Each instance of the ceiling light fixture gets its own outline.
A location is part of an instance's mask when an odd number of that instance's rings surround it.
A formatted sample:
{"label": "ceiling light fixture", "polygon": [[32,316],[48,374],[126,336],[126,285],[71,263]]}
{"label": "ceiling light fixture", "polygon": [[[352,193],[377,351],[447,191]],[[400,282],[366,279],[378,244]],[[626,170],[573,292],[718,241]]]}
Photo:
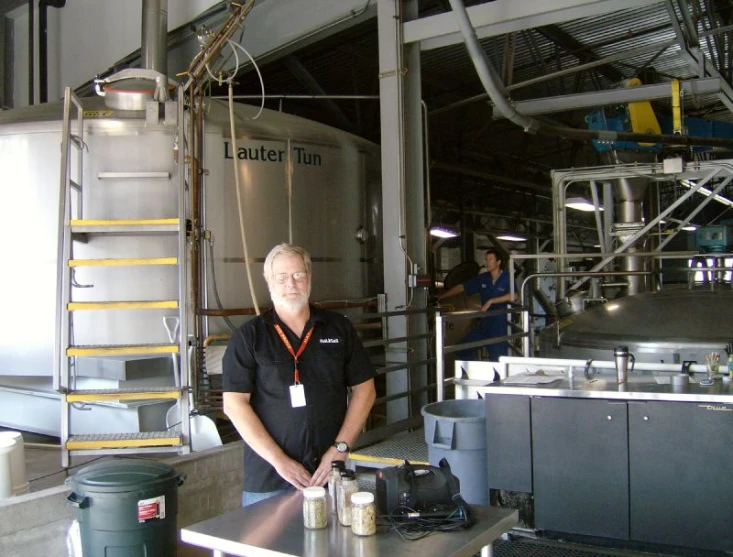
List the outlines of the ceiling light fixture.
{"label": "ceiling light fixture", "polygon": [[432,225],[430,228],[430,235],[439,238],[453,238],[458,236],[459,232],[455,229],[451,227],[444,225]]}
{"label": "ceiling light fixture", "polygon": [[[592,202],[582,197],[574,197],[566,199],[565,204],[566,207],[585,212],[592,212],[596,210],[596,208]],[[599,206],[598,209],[602,211],[604,208]]]}
{"label": "ceiling light fixture", "polygon": [[505,234],[497,235],[496,238],[500,240],[508,241],[513,242],[523,242],[528,241],[526,237],[522,235],[514,233],[507,233]]}
{"label": "ceiling light fixture", "polygon": [[688,231],[696,231],[698,227],[697,225],[691,223],[681,227],[681,230]]}

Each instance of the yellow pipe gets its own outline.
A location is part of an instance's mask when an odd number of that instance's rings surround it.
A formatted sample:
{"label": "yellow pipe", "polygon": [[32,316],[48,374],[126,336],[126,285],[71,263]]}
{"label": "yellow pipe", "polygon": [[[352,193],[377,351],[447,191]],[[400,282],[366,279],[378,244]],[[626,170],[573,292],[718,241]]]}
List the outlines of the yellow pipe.
{"label": "yellow pipe", "polygon": [[672,102],[673,124],[673,133],[682,135],[681,97],[680,82],[674,78],[671,82]]}
{"label": "yellow pipe", "polygon": [[208,347],[212,342],[228,340],[232,337],[230,333],[220,333],[218,334],[210,335],[204,339],[203,344],[204,347]]}

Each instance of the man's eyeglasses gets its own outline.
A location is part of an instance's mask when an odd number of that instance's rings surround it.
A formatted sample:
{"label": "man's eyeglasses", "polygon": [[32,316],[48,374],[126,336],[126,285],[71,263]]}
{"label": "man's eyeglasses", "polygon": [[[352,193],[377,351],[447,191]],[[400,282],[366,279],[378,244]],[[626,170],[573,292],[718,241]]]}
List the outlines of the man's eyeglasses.
{"label": "man's eyeglasses", "polygon": [[308,273],[305,271],[301,271],[290,274],[286,273],[278,273],[272,276],[277,284],[285,284],[290,276],[295,282],[299,282],[304,281],[307,277]]}

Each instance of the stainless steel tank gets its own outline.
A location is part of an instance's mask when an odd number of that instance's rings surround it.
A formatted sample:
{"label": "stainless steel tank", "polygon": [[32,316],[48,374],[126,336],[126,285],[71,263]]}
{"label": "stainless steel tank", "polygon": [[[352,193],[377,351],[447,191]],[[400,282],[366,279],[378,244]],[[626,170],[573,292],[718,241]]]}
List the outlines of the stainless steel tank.
{"label": "stainless steel tank", "polygon": [[688,290],[684,288],[667,287],[664,291],[645,293],[616,299],[573,316],[561,322],[560,327],[550,326],[539,335],[541,357],[552,357],[612,360],[614,346],[626,344],[639,362],[662,363],[681,363],[687,360],[705,364],[705,354],[714,351],[722,352],[733,334],[733,292],[727,287],[714,291],[707,289]]}
{"label": "stainless steel tank", "polygon": [[[233,167],[236,161],[242,182],[244,222],[255,291],[260,307],[269,306],[269,295],[262,274],[262,263],[271,246],[288,240],[302,245],[312,253],[314,263],[313,300],[351,300],[372,297],[383,291],[381,268],[381,192],[379,147],[354,135],[294,116],[265,110],[257,120],[251,119],[256,109],[241,104],[234,107],[238,150],[233,153],[227,106],[211,99],[204,125],[204,227],[213,237],[213,268],[208,264],[205,276],[206,307],[215,308],[213,275],[224,308],[252,308],[245,269]],[[56,267],[58,244],[58,204],[60,177],[61,105],[53,104],[0,112],[0,165],[6,216],[0,224],[7,248],[0,284],[5,297],[0,335],[0,405],[12,412],[13,404],[4,402],[4,389],[48,396],[55,355]],[[170,180],[178,180],[181,171],[174,160],[175,129],[146,125],[144,112],[116,110],[105,106],[102,98],[84,99],[87,151],[83,181],[86,218],[108,219],[176,217],[178,204],[172,188],[163,186],[159,178],[131,180],[100,177],[119,169],[167,172]],[[176,299],[178,267],[162,266],[156,270],[133,268],[81,268],[75,276],[78,283],[94,287],[73,289],[76,301],[115,299],[116,285],[124,284],[132,299]],[[89,344],[164,343],[169,341],[162,317],[175,314],[175,309],[144,312],[121,311],[79,312],[74,321],[74,334]],[[134,239],[109,236],[74,243],[74,257],[154,257],[176,252],[175,237],[163,236]],[[209,334],[227,329],[222,319],[210,318]],[[108,201],[100,204],[95,196],[103,187]],[[33,430],[33,426],[12,422],[13,426]],[[49,422],[58,423],[57,412]]]}
{"label": "stainless steel tank", "polygon": [[[215,274],[222,303],[229,308],[253,307],[245,271],[232,161],[236,157],[244,192],[242,204],[256,295],[261,306],[269,305],[269,296],[262,274],[262,263],[271,246],[284,241],[299,243],[311,251],[314,263],[313,300],[334,300],[364,298],[381,293],[381,226],[379,146],[337,129],[281,113],[265,111],[258,120],[250,120],[256,109],[242,105],[236,106],[238,153],[231,153],[227,107],[213,100],[205,123],[205,228],[213,233]],[[0,333],[0,375],[46,376],[51,374],[54,336],[58,201],[61,129],[60,105],[43,106],[0,113],[0,167],[3,173],[2,192],[9,209],[0,226],[8,246],[5,270],[0,276],[0,285],[7,296]],[[176,201],[155,180],[99,180],[98,174],[121,168],[169,172],[175,181],[179,170],[173,160],[174,136],[170,131],[140,133],[147,126],[139,113],[115,111],[103,106],[101,99],[87,99],[87,165],[85,206],[91,213],[88,218],[123,219],[133,210],[150,218],[176,215]],[[167,342],[166,333],[158,318],[133,316],[108,318],[87,312],[76,319],[77,334],[90,333],[90,344],[123,337],[130,342]],[[133,269],[81,269],[77,274],[78,283],[95,284],[95,273],[115,273],[104,281],[112,290],[117,281],[138,283],[140,299],[176,297],[176,267],[162,269],[152,282]],[[122,257],[120,238],[106,237],[75,246],[75,257]],[[139,239],[131,256],[150,257],[167,251],[175,253],[174,238]],[[74,290],[79,299],[115,299],[96,288]],[[95,204],[95,189],[111,189],[113,203]],[[209,277],[209,295],[214,287]]]}

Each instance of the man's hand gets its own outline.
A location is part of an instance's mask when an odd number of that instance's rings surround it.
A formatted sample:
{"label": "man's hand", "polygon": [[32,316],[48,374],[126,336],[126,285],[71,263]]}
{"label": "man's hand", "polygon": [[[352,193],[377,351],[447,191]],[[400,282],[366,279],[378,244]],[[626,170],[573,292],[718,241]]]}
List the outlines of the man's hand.
{"label": "man's hand", "polygon": [[284,456],[281,460],[272,464],[280,476],[296,488],[300,490],[311,485],[316,485],[311,483],[312,480],[311,475],[300,463],[288,457]]}
{"label": "man's hand", "polygon": [[492,300],[490,299],[482,305],[480,309],[483,312],[487,312],[491,306],[492,304]]}
{"label": "man's hand", "polygon": [[327,483],[331,472],[331,462],[340,460],[341,461],[345,461],[347,455],[344,453],[339,453],[335,447],[330,447],[322,457],[318,468],[314,473],[309,484],[312,486],[322,486]]}

